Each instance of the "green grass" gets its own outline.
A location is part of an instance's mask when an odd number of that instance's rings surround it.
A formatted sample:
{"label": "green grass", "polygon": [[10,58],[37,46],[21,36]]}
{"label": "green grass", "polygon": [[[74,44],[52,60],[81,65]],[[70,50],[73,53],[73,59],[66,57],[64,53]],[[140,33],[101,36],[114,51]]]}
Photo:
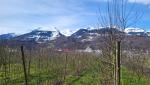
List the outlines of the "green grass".
{"label": "green grass", "polygon": [[[70,74],[65,77],[67,78],[63,81],[64,83],[62,84],[67,85],[100,85],[100,77],[101,75],[97,69],[91,68],[89,69],[87,69],[81,72],[79,76],[78,76],[74,73],[75,74]],[[38,83],[40,85],[49,85],[49,84],[53,85],[54,81],[59,80],[57,79],[64,80],[60,77],[59,76],[59,71],[58,73],[54,71],[50,71],[52,72],[42,72],[40,73],[40,77],[39,79],[39,74],[34,72],[33,71],[29,78],[29,85],[36,85]],[[145,75],[141,76],[141,78],[142,79],[138,80],[138,76],[136,74],[124,67],[122,67],[122,68],[121,72],[122,71],[121,75],[122,73],[121,85],[149,85],[150,83],[149,78],[150,80],[150,78]],[[24,80],[23,73],[20,73],[21,77],[19,78],[15,78],[11,79],[8,83],[8,85],[22,85],[24,84]],[[3,85],[1,81],[0,85]],[[2,71],[1,74],[3,74]]]}
{"label": "green grass", "polygon": [[[59,80],[63,82],[63,85],[101,85],[101,80],[102,82],[103,77],[105,77],[102,73],[100,69],[102,64],[101,64],[100,60],[97,59],[99,58],[92,56],[86,56],[72,57],[68,57],[67,66],[66,72],[67,70],[65,81],[64,78],[64,65],[65,67],[64,57],[60,57],[56,56],[58,57],[52,57],[50,60],[46,59],[42,61],[41,62],[41,67],[39,71],[38,66],[38,60],[34,59],[34,62],[32,62],[30,71],[30,75],[28,75],[28,77],[29,85],[54,85],[55,82]],[[24,76],[22,66],[21,64],[11,64],[10,72],[9,73],[7,68],[7,76],[5,79],[5,75],[4,68],[1,68],[0,71],[0,85],[6,85],[4,80],[6,80],[7,84],[8,85],[24,85]],[[140,80],[138,76],[135,72],[134,72],[130,70],[123,66],[121,70],[121,75],[122,73],[121,80],[122,85],[150,85],[150,77],[143,75],[142,75]],[[79,75],[77,75],[77,71],[76,70],[79,66]],[[46,61],[48,61],[48,68],[46,65]],[[105,69],[105,66],[104,67]]]}
{"label": "green grass", "polygon": [[147,75],[143,75],[139,76],[142,78],[140,80],[138,76],[136,73],[135,73],[131,71],[124,67],[122,67],[122,77],[121,81],[122,85],[149,85],[150,83],[150,77],[146,76]]}

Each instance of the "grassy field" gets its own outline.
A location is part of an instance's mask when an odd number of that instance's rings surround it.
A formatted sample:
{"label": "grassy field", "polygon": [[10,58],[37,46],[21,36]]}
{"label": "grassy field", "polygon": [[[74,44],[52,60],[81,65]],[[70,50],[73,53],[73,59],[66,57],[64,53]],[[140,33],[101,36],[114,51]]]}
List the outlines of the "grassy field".
{"label": "grassy field", "polygon": [[[73,53],[69,54],[63,53],[53,53],[53,55],[50,55],[46,54],[40,55],[35,53],[33,58],[33,55],[27,55],[26,58],[26,65],[28,77],[28,84],[31,85],[62,85],[60,84],[67,85],[103,85],[102,82],[107,78],[104,78],[108,75],[109,71],[107,72],[102,72],[101,68],[102,69],[104,69],[108,67],[106,66],[101,66],[104,65],[101,61],[101,59],[99,56],[90,54],[77,54]],[[11,59],[7,58],[11,61],[7,61],[7,63],[7,64],[2,65],[0,69],[0,85],[24,85],[24,72],[21,60],[21,56],[13,57],[10,56],[10,58]],[[121,81],[122,85],[149,85],[150,83],[150,77],[146,75],[142,75],[140,76],[133,71],[128,69],[126,66],[122,66],[121,71]],[[108,85],[113,85],[112,83]],[[9,65],[8,62],[9,62],[10,62]],[[30,59],[28,58],[31,57]],[[30,60],[30,64],[29,62]]]}

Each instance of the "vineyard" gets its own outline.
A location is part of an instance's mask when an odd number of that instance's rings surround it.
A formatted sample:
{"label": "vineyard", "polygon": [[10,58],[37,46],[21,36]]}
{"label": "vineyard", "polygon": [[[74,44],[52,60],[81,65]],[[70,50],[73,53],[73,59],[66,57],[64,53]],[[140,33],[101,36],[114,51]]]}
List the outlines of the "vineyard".
{"label": "vineyard", "polygon": [[[23,84],[30,85],[113,85],[114,79],[113,74],[114,70],[114,64],[108,62],[108,59],[106,60],[107,57],[101,54],[90,53],[68,52],[62,52],[54,51],[51,49],[45,48],[41,48],[37,50],[30,50],[25,48],[23,49],[24,57],[23,59],[22,55],[21,50],[20,48],[13,49],[6,47],[2,46],[0,49],[0,80],[0,85],[25,85]],[[148,56],[148,54],[141,54],[135,55],[128,53],[128,55],[124,55],[127,53],[123,54],[122,53],[121,64],[121,85],[149,85],[150,81],[150,67],[149,69],[150,60]]]}

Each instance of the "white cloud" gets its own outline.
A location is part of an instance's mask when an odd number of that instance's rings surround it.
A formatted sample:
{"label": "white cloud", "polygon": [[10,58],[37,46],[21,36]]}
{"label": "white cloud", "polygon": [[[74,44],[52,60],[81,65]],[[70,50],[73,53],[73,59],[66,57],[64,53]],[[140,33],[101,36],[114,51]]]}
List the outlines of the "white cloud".
{"label": "white cloud", "polygon": [[[98,15],[96,13],[97,9],[96,7],[97,3],[105,1],[108,1],[106,0],[0,0],[0,33],[15,32],[20,33],[24,33],[28,31],[30,31],[39,27],[43,27],[43,29],[47,29],[51,30],[53,27],[57,27],[60,31],[63,31],[67,33],[68,36],[70,32],[69,29],[73,30],[76,28],[85,27],[92,24],[96,24],[95,21],[98,20],[94,18]],[[138,3],[150,3],[150,0],[137,0]],[[128,1],[132,2],[135,0],[130,0]],[[102,5],[104,4],[103,2]]]}
{"label": "white cloud", "polygon": [[[39,26],[42,27],[51,26],[55,27],[62,28],[61,30],[65,28],[70,28],[75,24],[80,24],[78,23],[83,20],[80,18],[80,14],[85,12],[83,5],[82,5],[83,3],[72,0],[0,0],[0,33],[15,32],[22,33],[26,33],[23,31],[34,29]],[[79,18],[81,19],[78,19]]]}
{"label": "white cloud", "polygon": [[133,3],[136,2],[134,3],[139,3],[147,5],[150,4],[150,0],[130,0],[128,1]]}
{"label": "white cloud", "polygon": [[[18,27],[20,28],[12,27],[8,27],[4,26],[3,28],[1,25],[0,30],[0,34],[14,33],[17,34],[23,34],[29,32],[29,30],[27,29],[23,29],[26,27]],[[14,31],[14,29],[15,29],[15,30]]]}

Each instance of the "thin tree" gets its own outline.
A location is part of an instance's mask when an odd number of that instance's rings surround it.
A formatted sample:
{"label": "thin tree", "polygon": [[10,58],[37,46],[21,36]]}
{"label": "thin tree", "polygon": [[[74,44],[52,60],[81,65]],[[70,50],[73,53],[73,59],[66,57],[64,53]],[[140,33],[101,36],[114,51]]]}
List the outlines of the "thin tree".
{"label": "thin tree", "polygon": [[[107,0],[106,10],[106,14],[104,15],[102,15],[102,11],[103,10],[99,9],[99,13],[98,22],[99,20],[98,26],[106,27],[111,30],[109,31],[111,32],[107,32],[106,35],[105,34],[107,40],[105,41],[106,45],[107,48],[104,48],[105,50],[103,51],[104,56],[109,56],[110,61],[107,62],[109,62],[113,61],[112,64],[113,62],[113,66],[112,68],[114,72],[114,85],[120,85],[120,59],[121,61],[120,54],[120,44],[123,40],[124,36],[124,33],[116,32],[114,32],[114,29],[116,29],[122,32],[124,32],[124,29],[130,26],[135,25],[142,15],[143,14],[141,14],[135,10],[134,11],[135,4],[130,7],[129,8],[128,1],[129,0]],[[106,50],[107,49],[107,52]],[[110,53],[107,53],[108,52]]]}

